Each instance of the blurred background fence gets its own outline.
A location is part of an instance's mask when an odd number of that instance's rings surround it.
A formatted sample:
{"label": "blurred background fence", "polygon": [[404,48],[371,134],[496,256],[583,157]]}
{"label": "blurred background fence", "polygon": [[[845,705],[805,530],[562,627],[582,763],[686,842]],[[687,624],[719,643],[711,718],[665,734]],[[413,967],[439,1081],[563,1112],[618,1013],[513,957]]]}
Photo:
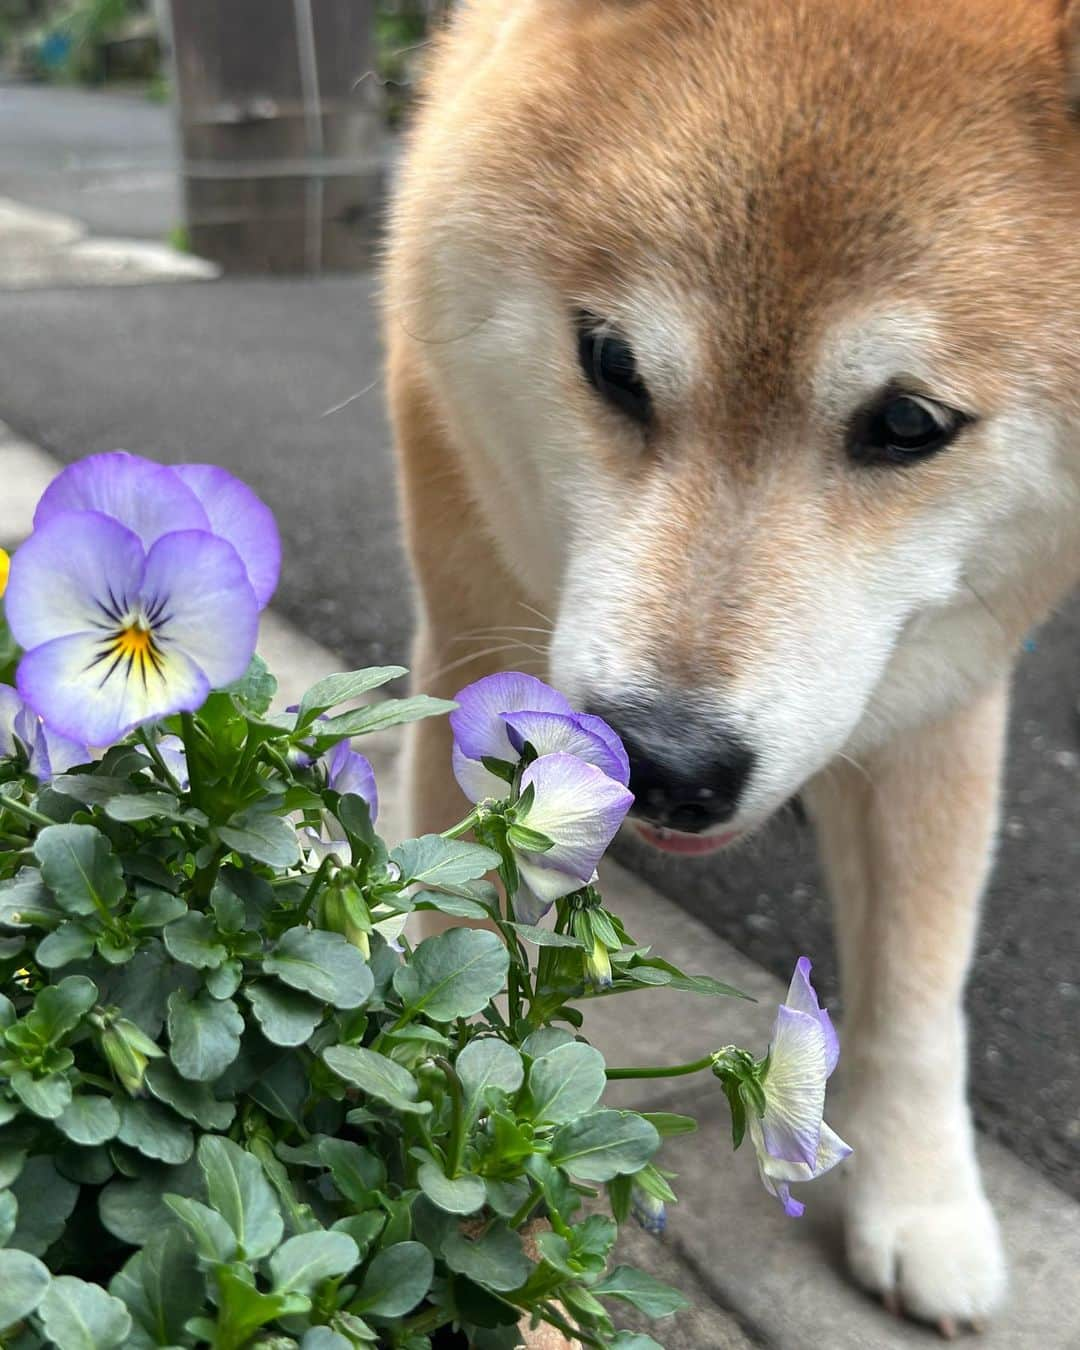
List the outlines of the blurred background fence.
{"label": "blurred background fence", "polygon": [[181,152],[185,222],[177,238],[193,251],[233,272],[308,272],[357,270],[369,264],[394,156],[393,138],[405,119],[427,36],[446,14],[452,0],[0,0],[0,59],[7,74],[37,81],[123,86],[174,105]]}

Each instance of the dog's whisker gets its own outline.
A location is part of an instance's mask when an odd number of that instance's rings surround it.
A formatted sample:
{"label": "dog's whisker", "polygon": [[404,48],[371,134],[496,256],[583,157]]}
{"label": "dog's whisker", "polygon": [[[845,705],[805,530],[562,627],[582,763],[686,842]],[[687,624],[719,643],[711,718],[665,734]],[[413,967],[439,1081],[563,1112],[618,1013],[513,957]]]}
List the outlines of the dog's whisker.
{"label": "dog's whisker", "polygon": [[[516,642],[512,642],[490,647],[478,652],[469,653],[436,669],[427,676],[428,681],[432,681],[463,667],[481,661],[487,657],[497,655],[506,652],[523,649],[523,644]],[[534,648],[524,648],[536,652],[539,657],[546,655]]]}

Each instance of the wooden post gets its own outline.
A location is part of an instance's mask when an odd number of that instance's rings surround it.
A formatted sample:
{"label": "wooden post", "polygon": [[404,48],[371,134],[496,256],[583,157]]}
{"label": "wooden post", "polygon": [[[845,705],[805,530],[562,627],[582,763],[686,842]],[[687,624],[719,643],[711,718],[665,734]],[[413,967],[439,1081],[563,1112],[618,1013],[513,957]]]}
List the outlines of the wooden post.
{"label": "wooden post", "polygon": [[383,194],[379,120],[372,77],[374,0],[171,0],[173,54],[181,136],[187,225],[192,251],[237,272],[314,272],[368,266]]}

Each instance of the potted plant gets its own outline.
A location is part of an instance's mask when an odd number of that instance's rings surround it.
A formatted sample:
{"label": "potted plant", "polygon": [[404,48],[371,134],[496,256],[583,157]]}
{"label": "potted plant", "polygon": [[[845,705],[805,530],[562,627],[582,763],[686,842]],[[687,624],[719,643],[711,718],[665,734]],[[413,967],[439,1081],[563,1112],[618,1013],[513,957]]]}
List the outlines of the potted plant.
{"label": "potted plant", "polygon": [[[101,455],[64,470],[40,502],[33,534],[10,563],[0,725],[0,1345],[85,1350],[124,1346],[301,1347],[305,1350],[460,1345],[509,1350],[548,1329],[579,1345],[643,1350],[656,1340],[616,1329],[620,1304],[665,1317],[683,1300],[646,1272],[610,1264],[618,1227],[633,1215],[657,1232],[674,1192],[657,1159],[664,1136],[694,1128],[687,1117],[609,1109],[602,1100],[609,1077],[702,1071],[718,1076],[732,1108],[736,1144],[750,1136],[766,1188],[797,1213],[788,1185],[820,1174],[847,1150],[822,1121],[825,1081],[836,1060],[836,1039],[800,962],[765,1059],[730,1045],[690,1065],[611,1069],[581,1034],[587,1002],[664,985],[709,998],[736,992],[709,976],[689,976],[632,939],[596,890],[595,865],[630,804],[623,747],[604,723],[577,715],[555,691],[526,676],[499,676],[466,689],[454,706],[420,696],[355,704],[404,672],[391,666],[322,679],[288,712],[271,712],[275,681],[254,652],[259,613],[276,586],[280,548],[271,514],[243,484],[207,466],[163,468],[132,456]],[[377,784],[352,738],[415,718],[450,714],[455,730],[455,769],[473,805],[444,833],[387,845],[377,834]],[[405,923],[425,910],[488,926],[458,926],[412,945]]]}

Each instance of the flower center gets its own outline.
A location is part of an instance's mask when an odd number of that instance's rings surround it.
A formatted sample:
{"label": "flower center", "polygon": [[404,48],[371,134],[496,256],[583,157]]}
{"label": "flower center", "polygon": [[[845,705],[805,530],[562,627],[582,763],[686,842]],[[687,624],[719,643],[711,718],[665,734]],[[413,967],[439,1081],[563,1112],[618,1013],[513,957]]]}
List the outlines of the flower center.
{"label": "flower center", "polygon": [[103,687],[118,671],[125,680],[136,674],[146,688],[151,673],[163,679],[164,663],[161,648],[155,639],[154,616],[140,612],[123,615],[115,629],[111,628],[98,644],[95,656],[86,669],[105,666],[99,687]]}

